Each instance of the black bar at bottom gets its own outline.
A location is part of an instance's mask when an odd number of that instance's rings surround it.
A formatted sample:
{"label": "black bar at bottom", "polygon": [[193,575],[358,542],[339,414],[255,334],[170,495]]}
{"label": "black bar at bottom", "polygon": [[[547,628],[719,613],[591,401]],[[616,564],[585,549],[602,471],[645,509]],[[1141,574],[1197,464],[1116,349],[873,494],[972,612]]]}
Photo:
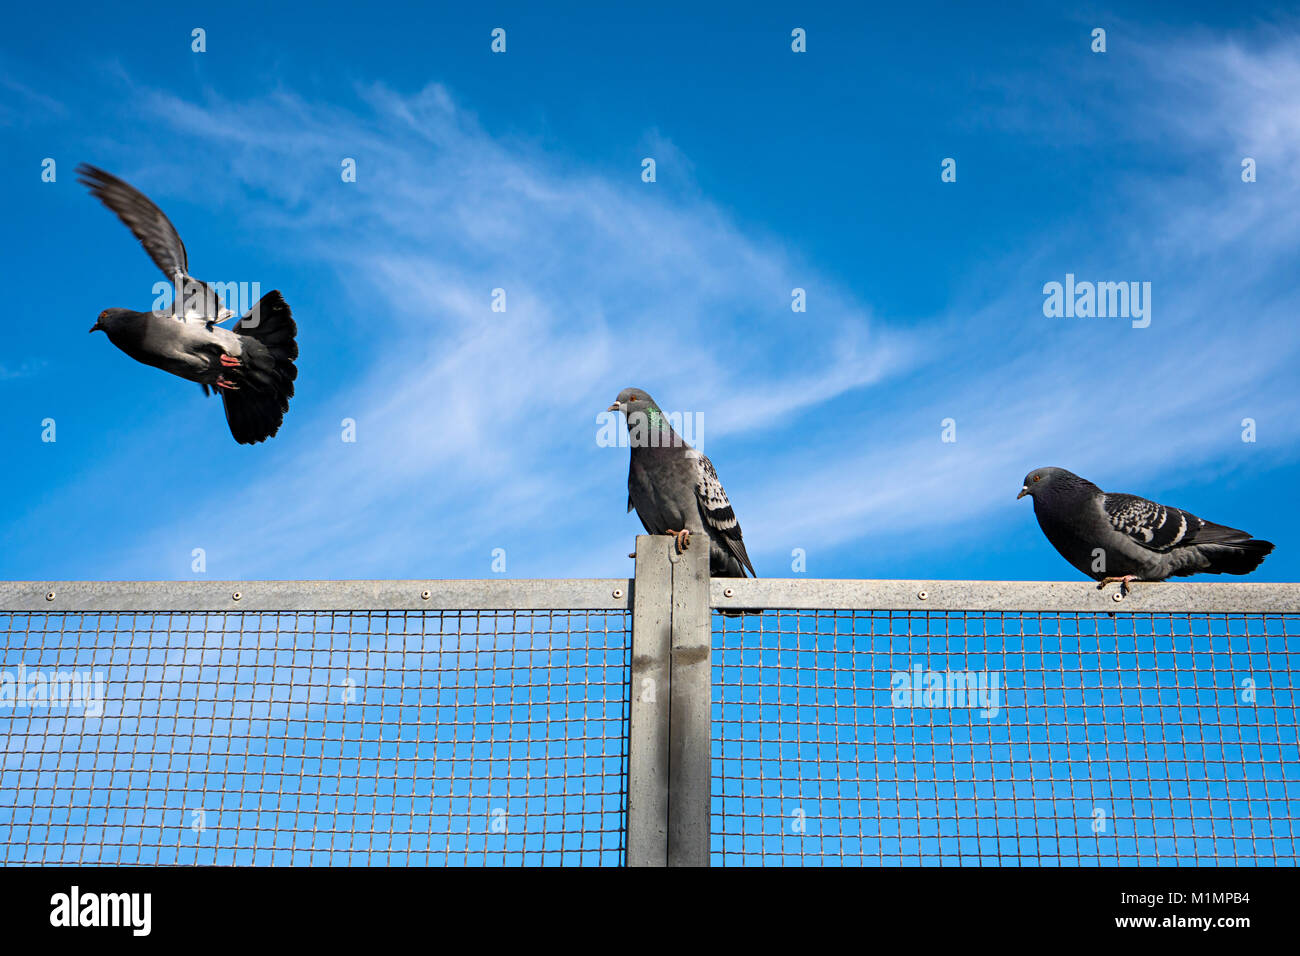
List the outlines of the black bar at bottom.
{"label": "black bar at bottom", "polygon": [[[202,942],[209,945],[260,943],[337,946],[351,939],[366,943],[421,938],[436,949],[450,943],[449,931],[467,944],[490,941],[495,945],[517,933],[521,941],[616,938],[601,933],[625,933],[641,882],[667,880],[653,891],[683,901],[692,890],[694,917],[731,941],[804,927],[812,944],[827,930],[850,931],[864,946],[884,932],[891,938],[937,942],[1130,941],[1139,946],[1167,940],[1177,945],[1198,937],[1219,948],[1287,931],[1292,919],[1293,872],[1246,869],[963,869],[749,872],[576,871],[539,876],[519,870],[464,871],[375,869],[218,869],[0,869],[0,931],[9,946],[22,942]],[[74,886],[80,923],[118,921],[119,926],[75,927],[69,925]]]}

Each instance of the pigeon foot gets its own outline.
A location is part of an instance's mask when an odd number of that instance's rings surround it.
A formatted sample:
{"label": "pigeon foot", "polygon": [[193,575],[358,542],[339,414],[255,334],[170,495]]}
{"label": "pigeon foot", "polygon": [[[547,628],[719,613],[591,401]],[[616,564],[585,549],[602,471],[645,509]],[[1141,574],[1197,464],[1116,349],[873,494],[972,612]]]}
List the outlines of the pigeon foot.
{"label": "pigeon foot", "polygon": [[219,375],[215,383],[214,383],[216,387],[223,388],[229,390],[238,390],[239,386],[235,383],[227,379],[223,375]]}
{"label": "pigeon foot", "polygon": [[1129,583],[1139,581],[1136,576],[1131,574],[1122,576],[1109,576],[1102,579],[1097,586],[1097,590],[1103,590],[1108,583],[1120,583],[1120,594],[1126,596],[1130,592]]}
{"label": "pigeon foot", "polygon": [[222,353],[220,357],[220,363],[223,367],[230,368],[240,367],[241,363],[239,359],[224,353]]}
{"label": "pigeon foot", "polygon": [[678,531],[674,531],[670,529],[664,533],[674,536],[675,539],[676,549],[679,554],[687,550],[689,546],[690,532],[685,529]]}

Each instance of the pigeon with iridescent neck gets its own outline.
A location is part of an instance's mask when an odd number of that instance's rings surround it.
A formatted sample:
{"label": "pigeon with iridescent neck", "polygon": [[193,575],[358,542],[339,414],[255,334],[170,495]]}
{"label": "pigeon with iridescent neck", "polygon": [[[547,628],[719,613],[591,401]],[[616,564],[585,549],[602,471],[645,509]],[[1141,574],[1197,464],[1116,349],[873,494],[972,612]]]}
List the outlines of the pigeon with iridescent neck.
{"label": "pigeon with iridescent neck", "polygon": [[746,570],[756,576],[745,547],[738,521],[711,461],[687,443],[675,430],[653,399],[641,389],[625,388],[607,411],[621,411],[627,419],[630,449],[628,512],[635,509],[647,533],[674,535],[678,551],[688,548],[691,535],[704,535],[710,543],[710,574],[715,577],[745,577]]}
{"label": "pigeon with iridescent neck", "polygon": [[1046,467],[1030,471],[1017,497],[1032,496],[1036,517],[1045,535],[1062,556],[1078,570],[1100,582],[1099,588],[1116,581],[1125,593],[1133,581],[1162,581],[1170,577],[1200,573],[1244,575],[1254,571],[1275,547],[1271,542],[1255,539],[1243,531],[1206,521],[1188,512],[1132,495],[1103,492],[1098,486],[1062,468]]}

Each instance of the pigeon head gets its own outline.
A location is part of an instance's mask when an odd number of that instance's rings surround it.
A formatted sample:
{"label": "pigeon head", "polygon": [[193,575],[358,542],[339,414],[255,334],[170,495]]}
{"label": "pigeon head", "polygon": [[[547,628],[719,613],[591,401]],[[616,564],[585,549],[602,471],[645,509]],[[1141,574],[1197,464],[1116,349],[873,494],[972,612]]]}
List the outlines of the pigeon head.
{"label": "pigeon head", "polygon": [[128,323],[131,317],[137,314],[131,310],[123,308],[109,308],[100,313],[94,325],[90,328],[89,332],[102,331],[110,335]]}
{"label": "pigeon head", "polygon": [[630,387],[621,391],[614,403],[606,411],[621,411],[624,415],[629,417],[636,412],[644,414],[651,408],[658,410],[658,406],[646,391]]}
{"label": "pigeon head", "polygon": [[1025,478],[1017,499],[1028,495],[1032,497],[1046,497],[1063,492],[1091,487],[1090,483],[1065,469],[1057,467],[1042,467],[1030,471]]}
{"label": "pigeon head", "polygon": [[638,388],[625,388],[606,411],[620,411],[625,415],[631,448],[662,447],[689,447],[675,431],[671,423],[648,393]]}

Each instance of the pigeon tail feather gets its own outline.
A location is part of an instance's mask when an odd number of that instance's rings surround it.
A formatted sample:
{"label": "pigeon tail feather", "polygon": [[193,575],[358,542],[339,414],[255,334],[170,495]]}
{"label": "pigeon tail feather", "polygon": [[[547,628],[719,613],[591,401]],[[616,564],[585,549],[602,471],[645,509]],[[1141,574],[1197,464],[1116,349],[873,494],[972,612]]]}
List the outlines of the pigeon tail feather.
{"label": "pigeon tail feather", "polygon": [[1197,544],[1197,550],[1208,563],[1206,567],[1201,569],[1205,573],[1219,573],[1237,575],[1244,575],[1253,572],[1274,549],[1274,544],[1268,541],[1259,539],[1249,539],[1230,543]]}
{"label": "pigeon tail feather", "polygon": [[249,340],[244,343],[238,390],[222,390],[222,396],[228,423],[233,437],[241,444],[253,444],[274,436],[278,431],[293,394],[297,371],[294,361],[298,355],[296,340],[297,329],[289,307],[278,291],[274,290],[265,295],[231,330]]}

